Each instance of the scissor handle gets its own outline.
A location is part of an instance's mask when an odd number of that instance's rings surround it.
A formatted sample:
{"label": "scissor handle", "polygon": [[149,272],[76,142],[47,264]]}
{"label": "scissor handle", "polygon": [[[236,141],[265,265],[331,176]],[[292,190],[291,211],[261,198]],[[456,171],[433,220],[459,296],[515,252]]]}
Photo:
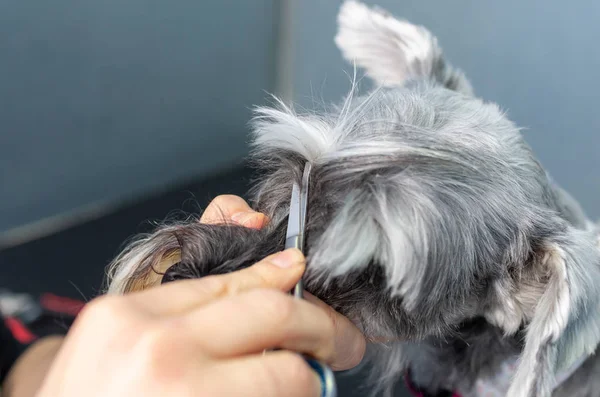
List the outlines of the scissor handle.
{"label": "scissor handle", "polygon": [[337,386],[334,374],[330,367],[323,363],[313,359],[307,358],[306,359],[307,362],[311,367],[318,375],[321,381],[321,397],[337,397]]}

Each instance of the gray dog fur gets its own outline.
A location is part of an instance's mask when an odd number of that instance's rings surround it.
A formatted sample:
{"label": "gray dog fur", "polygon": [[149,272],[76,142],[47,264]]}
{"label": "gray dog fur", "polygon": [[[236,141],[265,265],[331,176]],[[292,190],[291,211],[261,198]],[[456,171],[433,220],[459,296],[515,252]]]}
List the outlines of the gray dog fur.
{"label": "gray dog fur", "polygon": [[[125,293],[133,280],[145,277],[168,251],[181,250],[177,272],[180,279],[237,270],[283,247],[292,180],[300,180],[304,162],[312,162],[307,233],[307,289],[353,320],[368,337],[390,339],[389,343],[372,343],[368,356],[374,367],[374,390],[385,390],[410,367],[413,380],[433,394],[441,389],[470,391],[478,378],[495,373],[503,360],[519,354],[520,359],[507,397],[591,397],[600,395],[600,359],[593,355],[600,340],[600,254],[597,229],[586,217],[575,200],[552,182],[514,125],[495,105],[476,98],[465,76],[445,61],[434,36],[424,29],[352,0],[342,4],[336,41],[345,57],[364,69],[379,86],[366,96],[356,96],[354,87],[341,106],[300,114],[280,103],[278,108],[259,108],[253,123],[253,160],[261,176],[254,189],[254,208],[269,215],[271,222],[264,230],[249,230],[231,225],[201,225],[192,220],[159,226],[153,234],[137,237],[110,266],[109,293]],[[552,392],[555,373],[585,355],[589,357],[569,379]]]}

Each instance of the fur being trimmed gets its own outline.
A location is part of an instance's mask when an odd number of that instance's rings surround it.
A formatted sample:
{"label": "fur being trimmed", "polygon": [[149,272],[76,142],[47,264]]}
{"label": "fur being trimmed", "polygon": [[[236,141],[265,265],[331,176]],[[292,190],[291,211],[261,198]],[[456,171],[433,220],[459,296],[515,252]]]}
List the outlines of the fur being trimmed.
{"label": "fur being trimmed", "polygon": [[[123,293],[157,284],[167,268],[171,278],[190,278],[235,271],[283,248],[292,182],[301,178],[305,161],[312,163],[306,242],[308,259],[305,288],[351,319],[371,339],[391,341],[370,346],[369,357],[374,367],[374,391],[387,390],[408,369],[414,382],[433,395],[443,390],[459,391],[464,397],[479,397],[482,384],[492,385],[509,397],[592,397],[600,395],[600,358],[594,355],[600,340],[600,244],[598,228],[588,220],[576,201],[551,180],[512,122],[497,106],[475,97],[465,76],[446,62],[434,36],[425,29],[394,18],[351,0],[342,5],[336,42],[347,59],[357,62],[380,86],[366,96],[356,96],[354,89],[341,105],[302,114],[280,103],[278,108],[258,108],[253,123],[253,162],[262,177],[253,188],[254,208],[272,219],[264,230],[253,230],[231,225],[202,225],[193,220],[164,226],[134,242],[111,264],[109,293]],[[494,380],[500,369],[516,361],[512,385],[504,387]],[[568,380],[557,386],[554,378],[566,371]]]}

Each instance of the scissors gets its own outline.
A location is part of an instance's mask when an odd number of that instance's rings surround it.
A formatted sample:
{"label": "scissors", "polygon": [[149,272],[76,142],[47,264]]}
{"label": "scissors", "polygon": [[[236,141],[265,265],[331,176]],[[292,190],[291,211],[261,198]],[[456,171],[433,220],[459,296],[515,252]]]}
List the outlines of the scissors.
{"label": "scissors", "polygon": [[[304,169],[301,186],[294,182],[292,190],[289,217],[285,245],[285,249],[292,248],[296,248],[304,253],[304,237],[306,221],[309,181],[310,181],[311,164],[307,162]],[[319,376],[321,380],[321,388],[322,392],[321,397],[337,397],[337,386],[333,372],[330,367],[323,363],[307,357],[306,361]],[[304,284],[302,278],[295,286],[292,292],[293,296],[298,299],[303,299]]]}

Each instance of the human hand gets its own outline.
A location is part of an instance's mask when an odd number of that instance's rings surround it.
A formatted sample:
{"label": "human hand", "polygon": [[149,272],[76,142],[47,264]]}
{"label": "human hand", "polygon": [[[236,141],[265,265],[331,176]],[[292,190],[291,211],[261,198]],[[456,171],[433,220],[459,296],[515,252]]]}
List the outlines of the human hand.
{"label": "human hand", "polygon": [[[357,339],[358,329],[346,318],[318,298],[305,291],[304,298],[318,306],[325,311],[332,320],[335,326],[336,337],[335,335],[336,351],[340,352],[336,361],[331,364],[332,369],[338,371],[353,368],[361,361],[365,351],[366,342],[362,337]],[[255,211],[241,197],[233,195],[220,195],[209,204],[200,219],[201,223],[214,224],[233,222],[251,228],[260,229],[268,224],[269,220],[266,215]]]}
{"label": "human hand", "polygon": [[[306,301],[295,299],[286,293],[299,279],[304,269],[304,259],[300,252],[292,249],[273,255],[246,269],[226,275],[210,276],[201,279],[177,281],[155,288],[122,296],[103,296],[88,304],[75,322],[42,387],[39,397],[120,396],[268,396],[319,396],[320,381],[297,352],[304,353],[331,364],[355,364],[361,357],[348,357],[349,350],[336,350],[336,331],[332,317],[319,307]],[[347,343],[358,345],[364,343],[360,332],[346,334]],[[265,349],[281,348],[285,350],[262,353]]]}
{"label": "human hand", "polygon": [[[88,304],[74,325],[44,384],[38,397],[105,396],[194,396],[198,395],[289,396],[319,396],[319,380],[301,357],[291,351],[306,353],[329,364],[335,369],[348,369],[358,364],[364,354],[365,340],[352,323],[312,296],[317,305],[294,299],[286,293],[300,278],[304,270],[304,257],[296,250],[289,250],[269,257],[249,268],[231,274],[179,281],[125,296],[102,297]],[[264,215],[252,212],[244,201],[234,196],[223,196],[211,204],[201,220],[210,223],[228,218],[251,227],[261,227],[268,221]],[[289,351],[261,352],[278,346]]]}

